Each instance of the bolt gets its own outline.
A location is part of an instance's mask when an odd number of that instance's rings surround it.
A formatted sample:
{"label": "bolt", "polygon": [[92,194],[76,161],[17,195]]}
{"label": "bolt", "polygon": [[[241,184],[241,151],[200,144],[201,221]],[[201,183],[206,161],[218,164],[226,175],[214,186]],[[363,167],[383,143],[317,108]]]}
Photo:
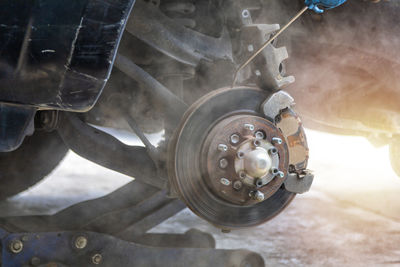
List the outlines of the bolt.
{"label": "bolt", "polygon": [[261,145],[260,141],[259,140],[255,140],[253,143],[255,147],[256,146],[257,147]]}
{"label": "bolt", "polygon": [[222,151],[223,152],[227,151],[228,149],[228,147],[224,144],[219,144],[218,146],[218,150]]}
{"label": "bolt", "polygon": [[245,18],[249,17],[250,16],[250,12],[246,9],[242,11],[242,17]]}
{"label": "bolt", "polygon": [[239,177],[243,179],[246,178],[246,173],[244,171],[240,171],[239,173]]}
{"label": "bolt", "polygon": [[82,249],[86,247],[87,246],[87,242],[88,242],[87,238],[83,236],[80,236],[76,238],[75,243],[75,247],[79,249]]}
{"label": "bolt", "polygon": [[276,148],[272,148],[268,151],[272,154],[270,155],[274,155],[278,153],[278,150]]}
{"label": "bolt", "polygon": [[9,245],[10,250],[14,253],[18,253],[22,251],[23,247],[23,243],[19,240],[12,240]]}
{"label": "bolt", "polygon": [[282,171],[278,171],[277,175],[281,177],[279,178],[284,178],[285,176],[283,172]]}
{"label": "bolt", "polygon": [[254,47],[251,43],[249,46],[248,44],[248,50],[249,52],[253,52],[254,51]]}
{"label": "bolt", "polygon": [[263,201],[265,197],[263,193],[259,191],[257,191],[253,193],[253,199],[259,202]]}
{"label": "bolt", "polygon": [[228,179],[224,178],[221,178],[220,180],[221,184],[226,185],[224,186],[229,186],[231,183]]}
{"label": "bolt", "polygon": [[95,254],[94,256],[93,254],[92,260],[93,264],[96,264],[97,265],[101,263],[102,259],[102,255],[100,254]]}
{"label": "bolt", "polygon": [[248,130],[253,131],[254,129],[254,125],[250,124],[246,124],[248,123],[244,124],[244,128]]}
{"label": "bolt", "polygon": [[35,266],[39,266],[41,261],[40,260],[38,257],[32,257],[31,262],[30,260],[31,264],[31,265]]}
{"label": "bolt", "polygon": [[272,139],[272,143],[282,144],[282,139],[277,137],[273,137]]}
{"label": "bolt", "polygon": [[242,187],[242,182],[240,181],[235,181],[233,184],[233,188],[236,190],[240,190]]}
{"label": "bolt", "polygon": [[240,139],[240,136],[238,134],[234,134],[232,135],[231,135],[230,139],[232,144],[236,144],[239,143]]}
{"label": "bolt", "polygon": [[222,158],[221,160],[220,158],[219,164],[220,168],[225,169],[228,165],[228,160],[226,158]]}
{"label": "bolt", "polygon": [[265,136],[263,132],[261,131],[257,131],[255,134],[256,139],[264,139]]}
{"label": "bolt", "polygon": [[256,76],[260,77],[261,75],[261,74],[260,70],[256,70],[255,73]]}

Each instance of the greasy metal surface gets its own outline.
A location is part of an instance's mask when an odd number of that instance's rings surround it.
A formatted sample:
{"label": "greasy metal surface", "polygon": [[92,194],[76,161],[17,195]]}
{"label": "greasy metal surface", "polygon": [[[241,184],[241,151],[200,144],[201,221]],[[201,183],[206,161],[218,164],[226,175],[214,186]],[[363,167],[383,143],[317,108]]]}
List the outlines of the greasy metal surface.
{"label": "greasy metal surface", "polygon": [[20,146],[24,139],[26,135],[31,135],[34,131],[34,123],[33,121],[36,110],[30,107],[23,107],[11,105],[4,104],[0,103],[0,152],[8,152],[12,151],[16,149]]}
{"label": "greasy metal surface", "polygon": [[[141,266],[145,267],[152,266],[192,266],[196,267],[205,266],[227,266],[238,267],[242,266],[257,267],[264,266],[264,260],[259,254],[244,250],[227,250],[208,248],[166,248],[150,247],[124,241],[111,236],[92,232],[64,232],[20,233],[8,234],[2,238],[2,266],[7,267],[16,267],[26,265],[39,265],[53,266],[57,264],[69,266],[91,266],[96,263],[102,266]],[[8,248],[8,244],[14,240],[18,240],[23,242],[23,249],[18,253],[12,253]],[[81,249],[77,249],[74,245],[74,242],[78,236],[84,236],[87,240],[87,245]]]}
{"label": "greasy metal surface", "polygon": [[194,104],[189,109],[185,114],[181,124],[174,138],[170,144],[170,151],[169,172],[170,180],[182,199],[188,206],[191,210],[201,217],[218,226],[224,228],[233,228],[248,227],[260,224],[270,219],[284,209],[287,204],[293,199],[294,194],[286,191],[282,186],[267,200],[252,206],[245,207],[229,203],[213,195],[203,178],[203,174],[199,163],[201,159],[199,153],[203,141],[212,126],[216,121],[228,115],[239,114],[257,115],[262,116],[261,106],[262,102],[269,96],[269,93],[255,88],[240,87],[238,88],[225,88],[214,91],[200,99]]}
{"label": "greasy metal surface", "polygon": [[[267,185],[260,187],[256,187],[256,179],[263,177],[252,177],[246,173],[245,169],[235,170],[235,163],[239,151],[245,153],[241,146],[248,140],[252,142],[256,141],[254,134],[257,131],[263,131],[266,136],[265,140],[269,141],[274,137],[285,138],[273,124],[264,118],[248,115],[237,115],[228,117],[215,125],[208,135],[203,145],[202,152],[202,161],[203,175],[212,191],[219,197],[237,205],[250,206],[258,203],[258,201],[251,198],[250,193],[255,190],[258,190],[264,194],[264,198],[267,199],[275,193],[280,188],[283,183],[284,179],[276,175]],[[288,153],[286,144],[283,143],[274,147],[278,150],[279,158],[279,170],[282,170],[286,176],[288,168]],[[233,144],[229,139],[232,134],[236,134],[240,136],[240,140],[237,144]],[[219,166],[219,162],[222,157],[228,160],[228,166],[223,169]],[[228,146],[228,151],[218,151],[217,146],[222,143]],[[243,185],[239,190],[235,189],[233,185],[237,181],[241,181]],[[254,125],[254,131],[243,128],[246,123]],[[223,177],[228,180],[229,184],[222,184],[219,180]],[[240,177],[241,170],[247,177]]]}
{"label": "greasy metal surface", "polygon": [[2,88],[0,92],[0,101],[32,105],[42,108],[51,108],[78,111],[86,111],[95,103],[109,76],[118,44],[131,9],[135,0],[93,0],[71,1],[47,0],[21,1],[5,0],[0,2],[0,67]]}

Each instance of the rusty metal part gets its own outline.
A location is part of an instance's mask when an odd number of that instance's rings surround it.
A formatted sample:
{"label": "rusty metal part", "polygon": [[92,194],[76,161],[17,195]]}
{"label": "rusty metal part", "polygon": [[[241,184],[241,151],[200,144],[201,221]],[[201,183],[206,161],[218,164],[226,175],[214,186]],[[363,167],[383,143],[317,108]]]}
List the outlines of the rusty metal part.
{"label": "rusty metal part", "polygon": [[301,174],[295,173],[290,173],[285,181],[285,186],[286,190],[287,190],[294,193],[303,193],[308,192],[310,188],[314,178],[313,174],[307,171],[305,171],[305,172]]}
{"label": "rusty metal part", "polygon": [[[259,202],[262,198],[253,194],[264,189],[255,186],[251,192],[255,199],[252,205],[238,204],[220,196],[211,188],[207,173],[207,167],[204,169],[204,152],[207,145],[207,137],[220,122],[236,116],[242,116],[255,119],[239,122],[240,130],[226,132],[225,139],[213,140],[215,153],[221,153],[221,157],[215,157],[214,166],[216,171],[222,171],[219,165],[222,158],[226,158],[228,162],[227,170],[230,170],[232,175],[236,175],[235,179],[221,183],[221,177],[228,180],[229,176],[221,175],[215,178],[216,186],[221,187],[229,185],[232,194],[239,194],[247,185],[243,183],[240,175],[233,168],[232,156],[222,155],[230,152],[231,147],[239,145],[246,140],[242,136],[244,132],[248,130],[248,136],[257,140],[255,136],[258,125],[262,125],[266,140],[270,143],[273,137],[278,137],[283,140],[282,144],[276,144],[278,154],[283,154],[279,161],[281,170],[284,175],[288,172],[290,155],[285,152],[288,148],[286,136],[278,131],[271,121],[265,120],[262,108],[263,101],[270,97],[270,93],[256,88],[241,87],[237,88],[223,88],[212,92],[204,96],[191,106],[185,114],[170,143],[168,169],[169,177],[172,188],[192,211],[209,222],[223,229],[230,229],[255,226],[269,220],[285,208],[293,198],[295,194],[286,190],[283,186],[277,186],[285,180],[277,182],[275,192],[269,196],[264,194],[264,200]],[[218,144],[224,144],[228,147],[227,151],[218,151]],[[254,125],[254,132],[250,131],[251,127],[244,127],[244,123]],[[232,134],[237,134],[240,138],[231,138]],[[270,183],[275,183],[273,179]]]}
{"label": "rusty metal part", "polygon": [[263,104],[263,111],[265,116],[270,119],[273,120],[280,114],[281,110],[292,107],[294,104],[294,100],[287,92],[283,91],[279,91],[279,92],[272,94]]}
{"label": "rusty metal part", "polygon": [[[258,189],[264,196],[264,200],[273,195],[281,186],[284,180],[271,170],[288,170],[288,150],[286,144],[277,145],[276,147],[271,144],[271,140],[277,136],[284,139],[284,136],[280,132],[270,121],[258,116],[244,114],[231,116],[217,123],[208,134],[204,142],[202,149],[201,156],[204,179],[215,195],[234,204],[247,206],[255,204],[260,201],[251,197],[251,192]],[[227,143],[232,133],[240,137],[240,141],[236,143],[229,143],[227,150],[221,151],[217,149],[218,144],[223,142]],[[228,161],[229,168],[221,169],[218,164],[222,157]],[[255,130],[260,131],[265,133],[265,139],[260,140],[255,138]],[[237,180],[241,181],[244,186],[240,189],[233,188],[233,183]],[[222,176],[226,180],[225,184],[219,181]],[[269,153],[273,149],[277,150],[278,153]],[[244,127],[249,123],[254,127]]]}

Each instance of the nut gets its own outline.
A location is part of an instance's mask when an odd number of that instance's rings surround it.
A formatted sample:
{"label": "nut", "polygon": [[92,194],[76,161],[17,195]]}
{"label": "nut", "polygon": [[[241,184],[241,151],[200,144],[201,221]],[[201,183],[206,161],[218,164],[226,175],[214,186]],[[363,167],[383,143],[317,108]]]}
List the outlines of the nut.
{"label": "nut", "polygon": [[265,136],[263,132],[261,131],[257,131],[255,134],[256,139],[264,139]]}
{"label": "nut", "polygon": [[19,240],[12,240],[9,245],[10,251],[14,253],[18,253],[22,251],[23,247],[23,243]]}
{"label": "nut", "polygon": [[232,144],[235,144],[239,143],[240,139],[240,136],[237,134],[232,134],[230,138]]}
{"label": "nut", "polygon": [[92,256],[92,260],[93,264],[96,264],[97,265],[101,263],[102,259],[102,255],[100,254],[95,254]]}
{"label": "nut", "polygon": [[243,184],[242,183],[241,181],[235,181],[233,184],[233,188],[236,190],[240,190],[241,189]]}
{"label": "nut", "polygon": [[259,202],[263,201],[265,197],[263,193],[259,191],[257,191],[253,193],[253,196],[254,200],[259,201]]}
{"label": "nut", "polygon": [[88,242],[87,238],[83,236],[78,236],[75,240],[75,246],[76,248],[81,249],[85,248],[87,246],[87,242]]}
{"label": "nut", "polygon": [[228,165],[228,160],[226,158],[222,158],[221,160],[220,158],[219,164],[220,168],[225,169]]}

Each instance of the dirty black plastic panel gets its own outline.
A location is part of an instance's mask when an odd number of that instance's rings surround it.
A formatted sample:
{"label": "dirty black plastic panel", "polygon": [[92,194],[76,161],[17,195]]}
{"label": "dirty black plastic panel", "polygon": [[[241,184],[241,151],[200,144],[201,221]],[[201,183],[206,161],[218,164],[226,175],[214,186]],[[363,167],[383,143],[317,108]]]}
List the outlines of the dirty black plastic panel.
{"label": "dirty black plastic panel", "polygon": [[118,45],[128,17],[134,4],[135,0],[28,0],[24,1],[2,0],[0,6],[0,102],[8,102],[34,106],[42,108],[58,109],[72,111],[86,111],[94,105],[102,90],[109,76]]}

